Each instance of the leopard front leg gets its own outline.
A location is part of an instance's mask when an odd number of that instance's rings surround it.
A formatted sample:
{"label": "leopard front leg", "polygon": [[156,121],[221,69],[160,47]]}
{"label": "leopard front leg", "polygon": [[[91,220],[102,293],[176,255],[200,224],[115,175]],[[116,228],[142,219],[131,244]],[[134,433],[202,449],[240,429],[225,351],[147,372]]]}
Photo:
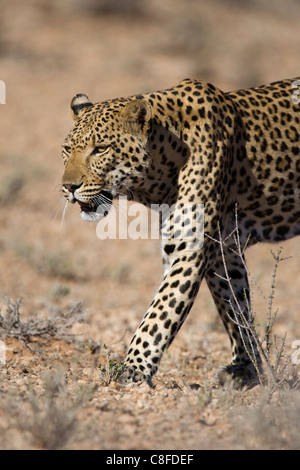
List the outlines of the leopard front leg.
{"label": "leopard front leg", "polygon": [[[136,332],[131,342],[125,362],[125,369],[119,379],[122,383],[132,382],[147,381],[150,386],[152,383],[152,376],[157,370],[162,355],[165,349],[170,345],[184,321],[192,306],[198,291],[203,274],[203,256],[202,252],[187,251],[183,248],[184,244],[180,243],[174,250],[170,259],[170,264],[169,269],[165,269],[165,274],[161,285],[157,293]],[[165,252],[171,249],[169,244],[165,245]],[[172,249],[176,245],[172,244]]]}

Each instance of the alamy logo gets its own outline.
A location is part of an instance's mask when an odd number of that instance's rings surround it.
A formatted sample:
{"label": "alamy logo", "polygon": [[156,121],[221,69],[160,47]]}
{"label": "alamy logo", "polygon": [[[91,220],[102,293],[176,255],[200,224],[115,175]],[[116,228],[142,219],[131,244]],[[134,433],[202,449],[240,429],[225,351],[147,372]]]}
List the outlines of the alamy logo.
{"label": "alamy logo", "polygon": [[0,104],[6,104],[6,86],[4,81],[0,80]]}
{"label": "alamy logo", "polygon": [[4,342],[5,341],[0,340],[0,365],[2,365],[6,364],[6,346]]}
{"label": "alamy logo", "polygon": [[295,89],[295,90],[292,95],[292,100],[293,104],[299,104],[300,102],[300,80],[294,80],[292,84],[292,88]]}
{"label": "alamy logo", "polygon": [[296,349],[297,350],[293,352],[292,357],[292,362],[295,366],[296,365],[300,364],[300,340],[295,340],[294,342],[293,340],[292,347],[294,349]]}
{"label": "alamy logo", "polygon": [[[146,206],[136,203],[128,203],[127,197],[120,197],[117,204],[117,209],[113,205],[110,209],[109,213],[98,222],[96,230],[97,237],[102,240],[109,239],[160,239],[168,241],[186,242],[186,250],[192,250],[199,249],[203,246],[204,234],[204,204],[176,204],[169,206],[166,204],[152,204],[150,213]],[[100,205],[96,211],[101,214],[105,212]]]}

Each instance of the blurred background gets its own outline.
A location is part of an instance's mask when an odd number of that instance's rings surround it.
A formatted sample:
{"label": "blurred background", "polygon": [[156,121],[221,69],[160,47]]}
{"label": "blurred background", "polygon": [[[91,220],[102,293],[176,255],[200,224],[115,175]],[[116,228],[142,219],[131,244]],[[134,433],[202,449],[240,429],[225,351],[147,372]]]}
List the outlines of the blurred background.
{"label": "blurred background", "polygon": [[[187,76],[211,82],[225,91],[300,76],[300,0],[84,0],[1,0],[0,5],[0,79],[6,83],[6,104],[0,105],[0,292],[14,299],[24,297],[23,314],[46,310],[52,302],[60,305],[78,300],[83,301],[88,313],[90,334],[109,342],[125,334],[127,344],[159,284],[162,273],[158,241],[109,240],[102,242],[96,238],[96,226],[80,221],[78,207],[69,207],[63,222],[62,215],[65,203],[60,195],[60,184],[63,171],[60,146],[72,126],[69,105],[75,93],[86,93],[93,102],[172,87]],[[298,239],[285,244],[284,254],[294,256],[281,267],[277,288],[278,302],[290,335],[295,331],[294,317],[300,306],[297,291],[300,287],[298,274],[300,257],[296,248],[300,245]],[[202,312],[192,314],[177,344],[184,347],[201,340],[197,332],[215,321],[216,313],[207,289],[203,285],[196,308]],[[249,262],[262,289],[269,285],[273,263],[269,246],[253,247]],[[230,356],[228,340],[224,334],[225,349]]]}

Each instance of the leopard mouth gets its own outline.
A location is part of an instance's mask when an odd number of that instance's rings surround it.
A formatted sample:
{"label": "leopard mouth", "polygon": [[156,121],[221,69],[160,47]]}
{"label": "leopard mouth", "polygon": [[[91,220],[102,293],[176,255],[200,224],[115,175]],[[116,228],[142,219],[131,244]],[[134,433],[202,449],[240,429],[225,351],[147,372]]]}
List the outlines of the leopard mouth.
{"label": "leopard mouth", "polygon": [[109,212],[112,206],[112,202],[113,198],[112,194],[106,190],[102,190],[97,196],[92,198],[90,202],[84,202],[77,200],[81,210],[81,217],[85,220],[99,220],[106,216]]}

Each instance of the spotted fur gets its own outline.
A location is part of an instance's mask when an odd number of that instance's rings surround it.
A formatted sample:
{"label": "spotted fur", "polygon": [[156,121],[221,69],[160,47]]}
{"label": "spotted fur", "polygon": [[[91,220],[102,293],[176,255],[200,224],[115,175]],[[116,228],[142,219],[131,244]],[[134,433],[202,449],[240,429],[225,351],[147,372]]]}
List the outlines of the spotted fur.
{"label": "spotted fur", "polygon": [[[163,351],[170,345],[191,309],[202,279],[206,280],[232,344],[232,363],[219,374],[220,381],[224,382],[226,376],[240,377],[244,383],[255,378],[256,373],[246,349],[251,350],[259,362],[259,358],[254,339],[234,321],[235,310],[248,318],[249,286],[243,257],[236,253],[229,241],[223,247],[223,255],[226,259],[227,277],[219,241],[227,238],[235,228],[235,218],[237,213],[240,241],[242,245],[248,240],[248,246],[261,241],[281,241],[300,234],[300,105],[292,102],[293,80],[286,80],[255,88],[225,93],[210,84],[195,80],[186,79],[173,88],[163,91],[92,104],[85,95],[77,95],[70,104],[76,124],[65,141],[63,148],[65,171],[63,178],[63,193],[70,202],[79,202],[83,219],[99,220],[108,212],[113,198],[121,194],[128,194],[135,200],[147,206],[154,204],[175,204],[204,205],[204,244],[191,250],[184,241],[171,237],[162,241],[162,248],[165,271],[161,285],[132,340],[125,361],[126,368],[122,376],[123,381],[151,380],[158,367]],[[171,225],[176,222],[170,213]]]}

